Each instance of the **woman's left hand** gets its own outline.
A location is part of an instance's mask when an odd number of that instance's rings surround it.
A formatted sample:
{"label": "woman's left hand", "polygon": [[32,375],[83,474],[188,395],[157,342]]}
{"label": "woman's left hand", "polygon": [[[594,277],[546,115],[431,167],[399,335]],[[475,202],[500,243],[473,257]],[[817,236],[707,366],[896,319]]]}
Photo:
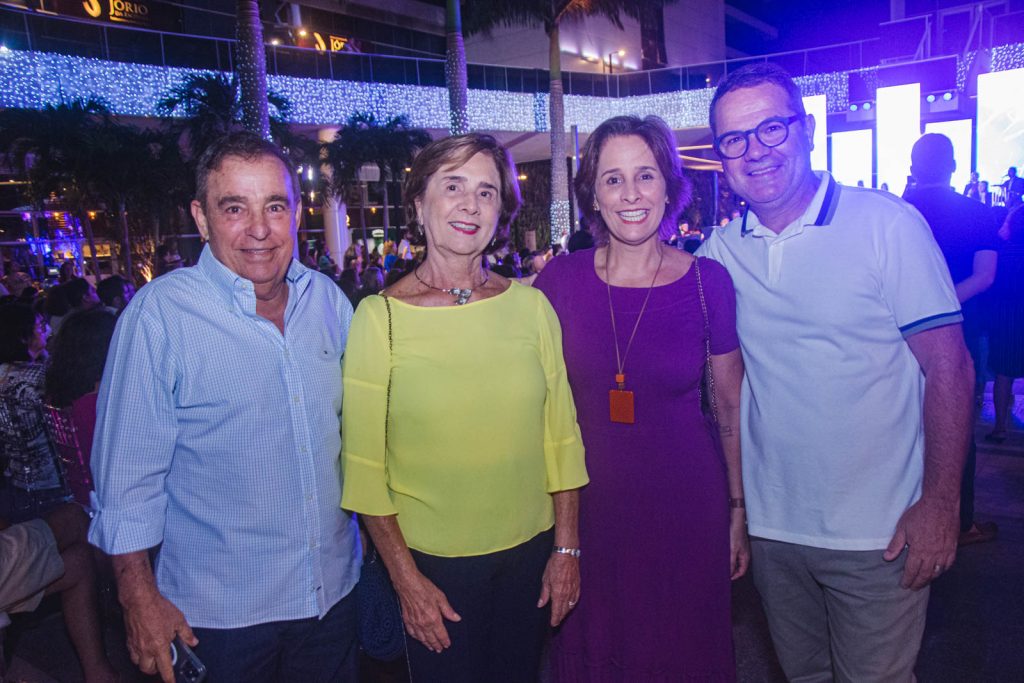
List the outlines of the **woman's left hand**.
{"label": "woman's left hand", "polygon": [[542,591],[537,605],[539,609],[551,600],[551,617],[550,622],[552,627],[557,626],[577,603],[580,597],[580,586],[579,559],[570,555],[558,553],[552,553],[544,572],[542,580]]}
{"label": "woman's left hand", "polygon": [[730,524],[730,562],[731,580],[740,579],[748,570],[751,556],[750,545],[746,527],[745,509],[733,509]]}

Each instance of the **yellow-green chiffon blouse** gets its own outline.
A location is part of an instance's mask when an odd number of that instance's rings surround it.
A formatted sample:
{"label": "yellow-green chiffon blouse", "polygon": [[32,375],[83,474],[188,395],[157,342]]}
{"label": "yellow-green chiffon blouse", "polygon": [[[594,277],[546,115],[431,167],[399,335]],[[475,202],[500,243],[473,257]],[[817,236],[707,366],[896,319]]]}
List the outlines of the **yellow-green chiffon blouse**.
{"label": "yellow-green chiffon blouse", "polygon": [[[396,515],[409,547],[430,554],[450,557],[479,555],[514,547],[552,526],[554,519],[551,493],[577,488],[587,483],[583,447],[562,353],[560,325],[545,295],[534,289],[513,283],[508,290],[494,297],[460,306],[418,307],[390,298],[393,351],[389,352],[387,307],[382,296],[363,299],[352,320],[343,365],[342,467],[344,480],[341,507],[374,516]],[[391,376],[390,405],[388,409],[389,371]]]}

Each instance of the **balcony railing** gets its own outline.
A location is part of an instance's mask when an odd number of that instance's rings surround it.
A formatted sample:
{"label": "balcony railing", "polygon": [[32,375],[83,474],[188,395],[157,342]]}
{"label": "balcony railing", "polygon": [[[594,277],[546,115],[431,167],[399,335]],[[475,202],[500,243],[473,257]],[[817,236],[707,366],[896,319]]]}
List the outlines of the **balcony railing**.
{"label": "balcony railing", "polygon": [[[232,72],[237,48],[236,40],[108,24],[5,7],[0,9],[0,43],[11,49],[47,52],[125,62]],[[748,63],[769,60],[780,64],[795,76],[872,67],[880,63],[878,38],[817,48],[686,66],[617,74],[603,74],[563,71],[563,87],[566,94],[611,97],[628,97],[703,88],[716,85],[726,74]],[[308,48],[266,45],[268,75],[444,87],[444,60],[342,52],[323,52]],[[468,85],[472,89],[540,93],[549,92],[548,70],[476,64],[467,66]]]}

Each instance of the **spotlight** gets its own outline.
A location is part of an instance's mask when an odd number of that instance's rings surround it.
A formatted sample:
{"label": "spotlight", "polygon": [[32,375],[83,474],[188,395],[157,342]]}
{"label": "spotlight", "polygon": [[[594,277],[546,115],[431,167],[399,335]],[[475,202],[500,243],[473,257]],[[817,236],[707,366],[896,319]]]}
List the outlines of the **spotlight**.
{"label": "spotlight", "polygon": [[865,102],[863,105],[863,109],[866,110],[870,110],[872,107],[871,102]]}
{"label": "spotlight", "polygon": [[280,39],[276,38],[272,38],[270,42],[272,46],[276,46],[280,45]]}
{"label": "spotlight", "polygon": [[952,100],[953,96],[954,95],[950,92],[945,92],[942,97],[944,101],[948,101]]}
{"label": "spotlight", "polygon": [[934,103],[936,98],[934,94],[931,94],[927,95],[926,100],[929,103]]}
{"label": "spotlight", "polygon": [[300,28],[298,31],[298,35],[301,37],[305,37],[308,35],[308,31],[304,28]]}
{"label": "spotlight", "polygon": [[854,112],[858,111],[859,108],[857,104],[853,103],[855,104],[851,104],[849,108],[851,110],[850,111]]}

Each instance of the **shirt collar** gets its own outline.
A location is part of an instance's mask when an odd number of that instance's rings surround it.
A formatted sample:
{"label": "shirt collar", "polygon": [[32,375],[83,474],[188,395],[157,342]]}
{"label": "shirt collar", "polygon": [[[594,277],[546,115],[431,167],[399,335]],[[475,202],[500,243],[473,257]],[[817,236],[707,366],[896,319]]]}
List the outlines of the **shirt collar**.
{"label": "shirt collar", "polygon": [[[815,195],[797,224],[802,227],[810,226],[823,227],[831,224],[839,201],[840,186],[828,171],[820,171],[815,174],[821,181]],[[768,230],[760,222],[748,207],[742,218],[740,235],[744,237],[755,232],[761,234]]]}
{"label": "shirt collar", "polygon": [[[255,299],[253,283],[231,270],[217,259],[213,254],[208,243],[203,248],[196,267],[205,275],[214,286],[215,290],[229,306],[238,300],[244,311],[255,316]],[[293,258],[291,261],[285,277],[295,296],[289,302],[289,306],[304,293],[311,279],[310,270]]]}

